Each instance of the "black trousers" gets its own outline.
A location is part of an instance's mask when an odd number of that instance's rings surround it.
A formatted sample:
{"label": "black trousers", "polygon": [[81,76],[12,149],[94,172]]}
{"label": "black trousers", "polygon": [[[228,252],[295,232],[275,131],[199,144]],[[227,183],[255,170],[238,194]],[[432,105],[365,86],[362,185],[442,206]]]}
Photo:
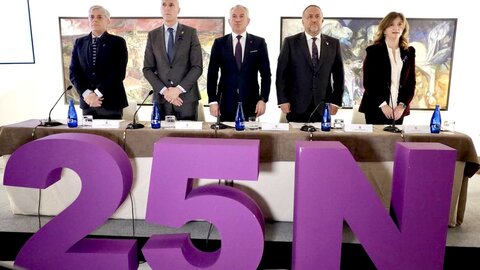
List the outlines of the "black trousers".
{"label": "black trousers", "polygon": [[321,122],[324,106],[320,105],[317,109],[312,98],[312,100],[307,109],[304,113],[299,114],[297,113],[291,112],[286,115],[286,119],[290,122],[298,122],[302,123],[313,122]]}
{"label": "black trousers", "polygon": [[[365,112],[365,119],[367,124],[389,125],[393,124],[394,120],[386,118],[380,108],[378,111],[372,112]],[[404,116],[401,117],[401,118],[396,121],[395,122],[396,125],[402,125],[403,123]]]}
{"label": "black trousers", "polygon": [[106,109],[102,107],[89,107],[91,108],[83,109],[83,115],[92,115],[93,119],[122,119],[123,113],[123,109]]}

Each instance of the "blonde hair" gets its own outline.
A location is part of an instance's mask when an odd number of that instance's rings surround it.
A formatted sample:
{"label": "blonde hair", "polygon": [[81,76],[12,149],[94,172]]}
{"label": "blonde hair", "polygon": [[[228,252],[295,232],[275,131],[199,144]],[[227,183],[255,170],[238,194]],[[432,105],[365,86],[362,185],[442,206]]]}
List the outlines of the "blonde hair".
{"label": "blonde hair", "polygon": [[384,32],[393,22],[396,18],[400,18],[401,19],[404,26],[404,29],[400,38],[399,42],[399,46],[404,49],[407,49],[409,45],[409,26],[408,22],[403,14],[398,12],[390,12],[381,20],[378,26],[377,32],[375,34],[374,41],[373,39],[374,44],[382,43],[385,39]]}

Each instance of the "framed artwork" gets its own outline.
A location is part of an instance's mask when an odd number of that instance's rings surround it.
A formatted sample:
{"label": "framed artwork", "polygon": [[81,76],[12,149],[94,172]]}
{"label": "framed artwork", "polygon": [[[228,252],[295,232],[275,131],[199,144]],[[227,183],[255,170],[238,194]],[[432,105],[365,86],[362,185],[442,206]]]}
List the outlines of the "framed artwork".
{"label": "framed artwork", "polygon": [[[442,109],[448,109],[451,75],[457,20],[448,18],[427,19],[421,18],[407,18],[410,26],[409,44],[416,49],[416,90],[414,98],[410,104],[412,109],[427,110],[433,109],[439,103]],[[332,36],[340,40],[345,71],[345,84],[343,102],[343,107],[352,107],[360,103],[364,90],[362,65],[366,54],[365,50],[368,45],[372,44],[373,38],[381,18],[325,18],[322,28],[322,33]],[[281,17],[281,45],[285,37],[304,31],[301,21],[301,17]]]}
{"label": "framed artwork", "polygon": [[[164,20],[160,17],[111,17],[111,23],[108,28],[109,33],[123,37],[126,41],[128,49],[128,56],[129,56],[125,80],[124,80],[127,96],[130,102],[134,101],[138,104],[142,102],[152,88],[148,81],[144,78],[142,70],[143,68],[144,54],[147,40],[148,32],[162,25]],[[203,103],[207,102],[206,79],[211,49],[214,39],[224,35],[224,25],[225,21],[224,17],[181,17],[178,22],[198,29],[197,30],[202,49],[203,63],[203,72],[198,81]],[[62,52],[62,56],[64,88],[71,84],[69,78],[69,67],[75,39],[90,33],[88,21],[87,17],[60,17],[59,21]],[[79,97],[76,91],[73,89],[67,92],[65,101],[72,97],[78,104]],[[151,104],[151,97],[145,102]]]}

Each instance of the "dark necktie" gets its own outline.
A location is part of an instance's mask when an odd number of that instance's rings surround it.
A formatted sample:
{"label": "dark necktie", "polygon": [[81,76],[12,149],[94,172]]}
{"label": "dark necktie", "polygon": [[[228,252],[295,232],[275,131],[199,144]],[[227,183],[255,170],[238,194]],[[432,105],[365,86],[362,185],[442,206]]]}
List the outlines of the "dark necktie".
{"label": "dark necktie", "polygon": [[312,40],[312,63],[314,68],[318,66],[319,62],[318,53],[318,48],[316,44],[316,37],[313,37]]}
{"label": "dark necktie", "polygon": [[95,36],[92,40],[92,46],[91,44],[92,48],[91,46],[92,52],[92,63],[94,67],[96,64],[97,52],[98,42],[98,38],[96,37]]}
{"label": "dark necktie", "polygon": [[169,33],[169,37],[167,45],[167,53],[169,61],[171,62],[173,61],[174,49],[174,38],[173,33],[174,29],[173,28],[169,28],[167,29]]}
{"label": "dark necktie", "polygon": [[241,45],[240,40],[242,36],[240,35],[239,34],[236,38],[238,39],[237,43],[235,47],[235,57],[238,69],[240,70],[241,69],[242,61],[242,49]]}

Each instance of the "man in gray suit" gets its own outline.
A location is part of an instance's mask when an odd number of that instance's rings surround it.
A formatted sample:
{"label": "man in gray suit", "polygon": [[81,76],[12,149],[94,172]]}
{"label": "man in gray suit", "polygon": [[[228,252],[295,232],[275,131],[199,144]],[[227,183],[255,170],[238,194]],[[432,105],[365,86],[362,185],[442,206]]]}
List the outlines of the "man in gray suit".
{"label": "man in gray suit", "polygon": [[323,14],[319,6],[310,5],[303,12],[302,21],[305,31],[289,37],[285,38],[278,60],[276,78],[277,98],[279,106],[289,122],[320,122],[325,102],[330,104],[330,111],[332,115],[336,114],[339,107],[341,107],[344,84],[344,70],[339,40],[320,33],[323,21]]}
{"label": "man in gray suit", "polygon": [[196,29],[179,23],[178,22],[177,16],[180,11],[178,0],[162,0],[161,12],[163,17],[164,22],[162,26],[149,32],[145,52],[143,72],[145,77],[153,87],[154,92],[153,99],[158,101],[161,112],[161,118],[164,119],[166,115],[175,115],[178,120],[197,120],[197,113],[198,101],[200,97],[197,81],[203,72],[201,46],[198,38]]}

